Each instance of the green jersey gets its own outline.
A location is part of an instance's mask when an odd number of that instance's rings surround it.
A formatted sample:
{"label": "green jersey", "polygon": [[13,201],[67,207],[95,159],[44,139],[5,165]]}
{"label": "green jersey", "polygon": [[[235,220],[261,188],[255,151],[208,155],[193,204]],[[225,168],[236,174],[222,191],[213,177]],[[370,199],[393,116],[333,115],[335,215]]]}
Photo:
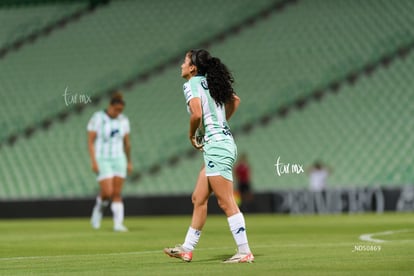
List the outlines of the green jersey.
{"label": "green jersey", "polygon": [[233,138],[226,120],[225,107],[217,105],[215,101],[211,96],[208,88],[207,79],[203,76],[194,76],[188,81],[183,86],[188,111],[190,112],[188,105],[189,101],[194,98],[200,98],[202,107],[202,128],[198,130],[204,137],[204,142],[207,143],[213,141],[232,140]]}

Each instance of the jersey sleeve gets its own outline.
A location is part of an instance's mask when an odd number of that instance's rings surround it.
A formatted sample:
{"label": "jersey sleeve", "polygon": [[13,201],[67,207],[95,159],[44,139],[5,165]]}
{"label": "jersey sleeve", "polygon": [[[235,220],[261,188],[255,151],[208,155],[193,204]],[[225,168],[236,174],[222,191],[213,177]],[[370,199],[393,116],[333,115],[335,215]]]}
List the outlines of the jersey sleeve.
{"label": "jersey sleeve", "polygon": [[100,117],[98,113],[95,113],[91,118],[88,123],[87,126],[87,131],[97,132],[100,126],[101,122]]}
{"label": "jersey sleeve", "polygon": [[191,81],[186,82],[183,87],[185,99],[186,99],[186,103],[188,104],[188,102],[192,99],[197,97],[200,98],[199,92],[198,92],[197,88],[196,83],[195,83],[190,80]]}

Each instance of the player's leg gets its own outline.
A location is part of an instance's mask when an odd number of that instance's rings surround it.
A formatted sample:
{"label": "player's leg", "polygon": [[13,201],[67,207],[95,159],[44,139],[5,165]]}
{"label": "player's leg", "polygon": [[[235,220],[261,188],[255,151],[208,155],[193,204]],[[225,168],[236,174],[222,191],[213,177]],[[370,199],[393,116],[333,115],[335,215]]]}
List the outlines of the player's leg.
{"label": "player's leg", "polygon": [[243,214],[241,213],[235,200],[233,194],[233,182],[230,180],[220,175],[216,176],[209,176],[208,179],[211,187],[218,201],[219,206],[223,210],[227,217],[230,230],[236,243],[238,248],[238,252],[234,256],[230,258],[225,261],[226,263],[230,263],[251,262],[255,259],[249,247],[246,231],[246,226]]}
{"label": "player's leg", "polygon": [[114,231],[121,232],[125,232],[129,230],[123,225],[124,219],[124,205],[121,194],[124,183],[127,173],[127,164],[125,155],[120,157],[112,159],[111,162],[111,167],[113,171],[114,175],[113,180],[113,189],[111,197],[112,197],[111,209],[113,214],[113,221],[114,225],[113,227]]}
{"label": "player's leg", "polygon": [[223,210],[227,217],[229,226],[235,241],[238,247],[238,253],[225,262],[251,262],[254,258],[250,250],[247,239],[246,228],[244,217],[239,208],[234,198],[233,175],[232,176],[233,165],[237,157],[237,148],[233,141],[220,141],[222,142],[212,143],[205,150],[205,163],[207,164],[206,173],[208,178],[209,184],[217,199],[220,207]]}
{"label": "player's leg", "polygon": [[227,217],[230,217],[240,212],[239,208],[234,198],[233,182],[227,179],[220,175],[215,176],[207,176],[211,188],[215,195],[217,199],[219,207],[223,210]]}
{"label": "player's leg", "polygon": [[188,262],[192,260],[192,252],[199,240],[201,233],[201,231],[206,221],[207,215],[207,206],[209,197],[211,193],[211,190],[208,184],[207,178],[205,174],[205,170],[204,165],[199,173],[196,185],[192,195],[193,211],[192,221],[190,226],[187,232],[183,245],[179,245],[175,247],[171,248],[165,248],[164,251],[167,255],[181,259]]}
{"label": "player's leg", "polygon": [[205,174],[205,167],[203,166],[199,173],[195,188],[192,194],[193,212],[191,226],[192,227],[201,231],[206,221],[207,215],[207,210],[208,200],[211,193],[212,192]]}
{"label": "player's leg", "polygon": [[99,229],[101,224],[101,222],[103,215],[104,210],[109,204],[112,194],[112,178],[106,178],[99,181],[100,189],[100,194],[97,196],[94,208],[93,208],[91,220],[91,224],[94,229]]}
{"label": "player's leg", "polygon": [[94,208],[93,209],[91,219],[91,224],[94,229],[99,229],[101,224],[102,219],[104,210],[109,204],[112,194],[112,181],[113,173],[108,160],[99,158],[97,160],[99,172],[98,173],[97,178],[100,188],[100,194],[97,196]]}
{"label": "player's leg", "polygon": [[123,185],[124,183],[124,178],[117,176],[116,175],[113,179],[113,189],[112,198],[111,209],[113,214],[114,230],[114,231],[123,232],[129,231],[128,230],[124,225],[123,223],[124,219],[124,206],[121,194]]}
{"label": "player's leg", "polygon": [[193,251],[199,239],[207,218],[207,214],[208,200],[211,193],[207,178],[205,174],[205,170],[204,165],[199,173],[196,185],[192,195],[193,211],[192,220],[191,224],[187,233],[183,247],[189,251]]}

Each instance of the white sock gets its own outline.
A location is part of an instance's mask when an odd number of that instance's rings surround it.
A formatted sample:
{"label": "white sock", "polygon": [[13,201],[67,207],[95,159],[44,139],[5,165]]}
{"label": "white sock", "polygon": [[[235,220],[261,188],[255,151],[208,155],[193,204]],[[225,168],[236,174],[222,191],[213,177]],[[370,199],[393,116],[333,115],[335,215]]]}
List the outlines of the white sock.
{"label": "white sock", "polygon": [[193,251],[199,240],[201,235],[201,230],[197,230],[193,228],[190,226],[188,230],[186,235],[185,240],[182,246],[186,251]]}
{"label": "white sock", "polygon": [[96,198],[95,208],[99,209],[101,211],[109,205],[109,200],[102,200],[101,196],[98,195]]}
{"label": "white sock", "polygon": [[113,219],[114,225],[121,225],[123,224],[124,216],[124,206],[123,202],[112,202],[111,207],[111,208],[113,215]]}
{"label": "white sock", "polygon": [[227,218],[229,224],[230,230],[232,233],[235,241],[238,247],[238,252],[241,253],[246,253],[246,254],[251,252],[249,247],[247,238],[245,222],[243,214],[241,212]]}

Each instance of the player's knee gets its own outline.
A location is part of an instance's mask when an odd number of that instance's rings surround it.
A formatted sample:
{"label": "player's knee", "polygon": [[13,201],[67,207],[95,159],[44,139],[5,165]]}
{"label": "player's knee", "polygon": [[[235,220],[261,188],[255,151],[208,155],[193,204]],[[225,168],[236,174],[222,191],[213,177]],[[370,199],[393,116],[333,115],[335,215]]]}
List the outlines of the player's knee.
{"label": "player's knee", "polygon": [[122,201],[122,199],[121,195],[117,193],[113,193],[112,196],[112,200],[113,202],[117,202]]}
{"label": "player's knee", "polygon": [[196,194],[193,193],[192,196],[192,201],[193,205],[197,207],[202,206],[207,206],[208,200],[208,198],[201,197]]}
{"label": "player's knee", "polygon": [[218,199],[218,204],[219,206],[222,210],[227,216],[230,216],[238,212],[239,212],[237,205],[231,201],[228,200]]}
{"label": "player's knee", "polygon": [[227,210],[229,205],[228,204],[226,201],[219,198],[218,197],[217,201],[220,208],[226,213],[226,209]]}
{"label": "player's knee", "polygon": [[101,197],[104,199],[113,199],[113,190],[111,189],[105,189],[101,191]]}

